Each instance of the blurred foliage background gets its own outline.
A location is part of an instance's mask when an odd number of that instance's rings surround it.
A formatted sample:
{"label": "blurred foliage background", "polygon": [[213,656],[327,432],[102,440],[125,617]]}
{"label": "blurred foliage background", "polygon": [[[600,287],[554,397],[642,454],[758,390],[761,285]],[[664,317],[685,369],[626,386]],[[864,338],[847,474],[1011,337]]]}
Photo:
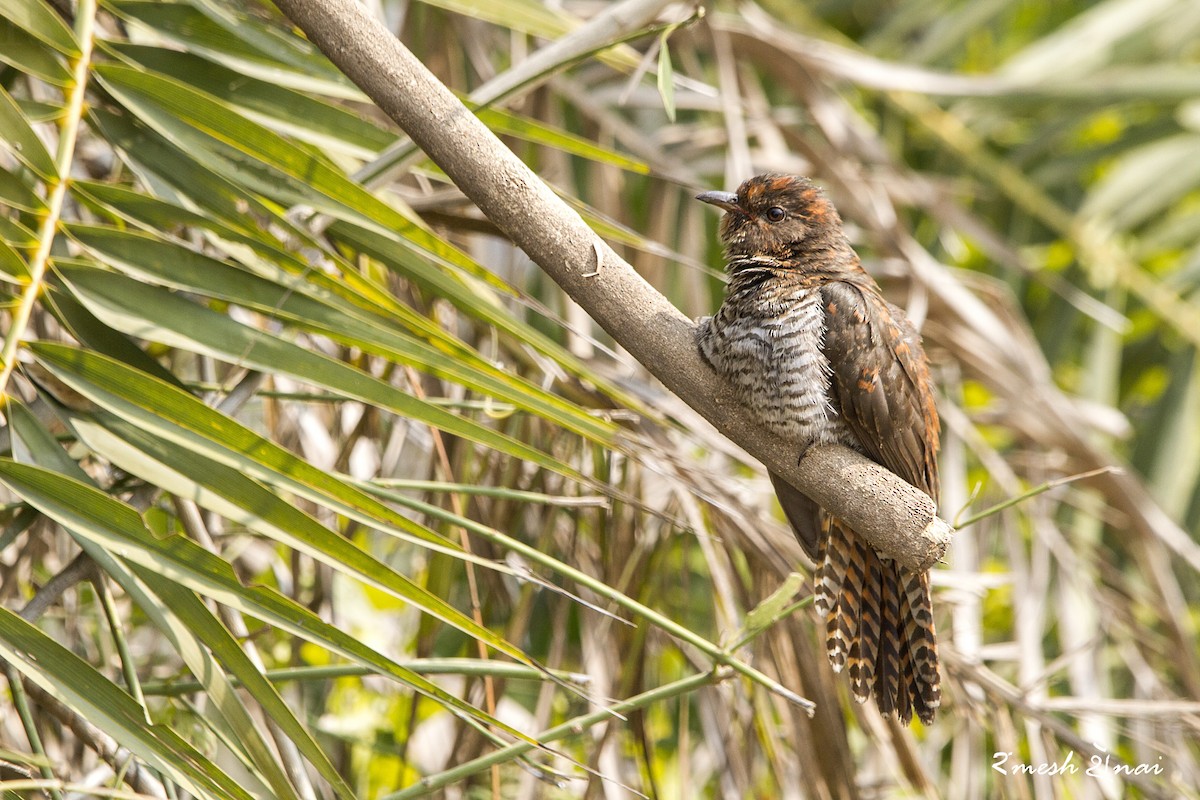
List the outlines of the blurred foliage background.
{"label": "blurred foliage background", "polygon": [[[1200,5],[1187,0],[794,2],[372,0],[366,5],[611,243],[691,316],[709,313],[722,296],[714,214],[690,196],[770,169],[812,175],[830,190],[870,271],[922,327],[941,393],[943,516],[955,522],[1049,484],[1049,489],[963,527],[934,583],[947,689],[937,723],[905,730],[854,704],[827,668],[801,579],[809,567],[780,519],[763,472],[624,355],[266,2],[6,0],[0,8],[0,285],[3,333],[0,544],[0,652],[7,678],[0,716],[0,788],[10,796],[76,797],[121,790],[168,798],[638,797],[1195,797],[1200,780],[1200,368]],[[811,719],[778,684],[818,704]]]}

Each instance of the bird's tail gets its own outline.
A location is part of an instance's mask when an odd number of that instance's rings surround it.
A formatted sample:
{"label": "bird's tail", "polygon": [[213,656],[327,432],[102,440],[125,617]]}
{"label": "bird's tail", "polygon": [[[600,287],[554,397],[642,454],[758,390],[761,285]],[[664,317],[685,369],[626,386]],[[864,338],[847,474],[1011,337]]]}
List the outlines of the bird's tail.
{"label": "bird's tail", "polygon": [[928,573],[915,573],[876,553],[865,540],[838,519],[821,512],[822,529],[815,578],[815,604],[826,625],[828,657],[835,671],[847,670],[853,697],[862,704],[873,693],[880,711],[908,724],[914,714],[929,725],[940,702],[940,683],[936,635],[931,606]]}

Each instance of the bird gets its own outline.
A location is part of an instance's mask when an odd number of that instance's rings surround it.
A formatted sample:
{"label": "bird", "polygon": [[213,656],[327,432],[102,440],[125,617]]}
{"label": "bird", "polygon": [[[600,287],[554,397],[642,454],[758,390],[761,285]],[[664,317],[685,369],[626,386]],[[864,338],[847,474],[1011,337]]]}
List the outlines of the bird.
{"label": "bird", "polygon": [[[744,181],[735,192],[706,191],[696,197],[725,211],[718,228],[729,278],[722,304],[713,315],[697,321],[696,342],[703,360],[727,381],[736,397],[770,433],[797,447],[799,459],[813,445],[834,443],[849,446],[937,500],[939,423],[928,364],[919,334],[902,310],[886,300],[847,239],[840,216],[821,188],[805,177],[764,173]],[[852,698],[863,704],[872,694],[879,711],[908,725],[914,715],[929,726],[940,703],[940,675],[928,571],[917,572],[874,550],[863,536],[772,472],[770,477],[781,507],[807,555],[814,563],[814,605],[824,624],[828,659],[836,672],[847,672]]]}

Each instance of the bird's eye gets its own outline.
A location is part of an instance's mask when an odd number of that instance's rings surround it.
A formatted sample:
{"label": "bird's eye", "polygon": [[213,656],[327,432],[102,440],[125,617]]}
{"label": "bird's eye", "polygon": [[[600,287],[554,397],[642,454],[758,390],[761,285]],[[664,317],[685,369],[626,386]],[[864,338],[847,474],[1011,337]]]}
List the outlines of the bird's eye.
{"label": "bird's eye", "polygon": [[778,222],[783,220],[787,215],[785,210],[777,205],[769,209],[766,213],[767,219],[772,222]]}

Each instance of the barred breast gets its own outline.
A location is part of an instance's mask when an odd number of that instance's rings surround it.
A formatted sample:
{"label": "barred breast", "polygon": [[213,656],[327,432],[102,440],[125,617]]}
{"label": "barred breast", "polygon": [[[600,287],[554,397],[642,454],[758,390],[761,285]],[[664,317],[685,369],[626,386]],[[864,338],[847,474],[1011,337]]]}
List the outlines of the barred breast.
{"label": "barred breast", "polygon": [[814,443],[846,442],[847,433],[830,400],[831,368],[822,350],[825,322],[819,290],[791,285],[774,275],[756,272],[736,276],[728,290],[726,299],[715,315],[700,320],[696,338],[701,353],[708,363],[732,385],[739,399],[775,434],[800,445],[801,451]]}

